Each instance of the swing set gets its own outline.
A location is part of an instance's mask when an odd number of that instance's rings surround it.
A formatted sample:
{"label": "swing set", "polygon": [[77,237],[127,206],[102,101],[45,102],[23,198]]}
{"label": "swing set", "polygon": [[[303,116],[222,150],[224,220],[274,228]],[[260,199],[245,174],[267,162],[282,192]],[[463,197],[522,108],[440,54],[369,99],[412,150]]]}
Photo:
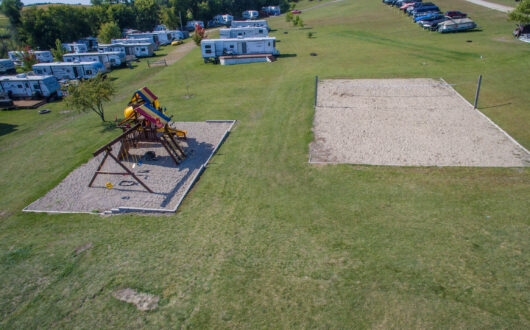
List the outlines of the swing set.
{"label": "swing set", "polygon": [[[130,152],[130,150],[152,145],[153,144],[161,144],[175,163],[177,165],[187,157],[178,140],[186,140],[186,131],[176,129],[169,126],[171,118],[166,115],[166,108],[161,108],[157,97],[146,86],[134,93],[127,107],[124,112],[125,119],[118,124],[118,127],[122,128],[123,133],[93,153],[94,158],[104,152],[106,153],[95,172],[88,186],[91,188],[95,180],[98,175],[110,175],[131,176],[150,193],[154,192],[121,162],[125,160],[128,163],[132,163],[133,170],[136,165],[141,166],[142,162],[141,157]],[[106,161],[109,157],[117,163],[125,172],[109,172],[101,170]],[[120,145],[117,157],[112,153],[113,146]],[[108,182],[104,185],[109,189],[112,189],[112,183]]]}

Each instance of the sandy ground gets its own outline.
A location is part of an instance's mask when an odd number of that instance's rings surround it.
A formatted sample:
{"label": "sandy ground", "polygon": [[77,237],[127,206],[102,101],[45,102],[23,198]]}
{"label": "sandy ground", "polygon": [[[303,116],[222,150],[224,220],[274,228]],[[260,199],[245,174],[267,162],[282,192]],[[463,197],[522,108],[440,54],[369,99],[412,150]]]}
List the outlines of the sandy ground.
{"label": "sandy ground", "polygon": [[507,13],[515,9],[514,8],[514,7],[507,6],[482,0],[465,0],[467,1],[475,4],[495,10]]}
{"label": "sandy ground", "polygon": [[[93,174],[103,158],[104,152],[78,168],[68,175],[61,183],[39,199],[23,210],[27,211],[64,212],[102,212],[111,210],[115,212],[138,209],[156,209],[164,211],[174,211],[195,179],[231,127],[232,121],[224,122],[173,122],[171,126],[187,131],[188,138],[183,144],[188,157],[177,166],[163,148],[156,145],[146,148],[131,149],[131,158],[121,161],[137,176],[155,192],[150,194],[130,176],[108,175],[98,175],[92,188],[88,187]],[[125,172],[109,157],[101,171],[114,172]],[[157,160],[147,160],[142,156],[149,150],[155,151]],[[118,156],[119,144],[113,146],[113,154]],[[108,182],[112,183],[113,188],[109,189],[104,186]],[[143,163],[138,166],[140,159]],[[101,146],[94,146],[95,150]]]}
{"label": "sandy ground", "polygon": [[315,163],[321,162],[405,166],[474,166],[497,167],[521,167],[530,165],[530,158],[528,152],[513,141],[444,82],[430,79],[363,79],[359,80],[321,80],[318,87],[318,98],[313,127],[315,139],[310,145],[310,162]]}

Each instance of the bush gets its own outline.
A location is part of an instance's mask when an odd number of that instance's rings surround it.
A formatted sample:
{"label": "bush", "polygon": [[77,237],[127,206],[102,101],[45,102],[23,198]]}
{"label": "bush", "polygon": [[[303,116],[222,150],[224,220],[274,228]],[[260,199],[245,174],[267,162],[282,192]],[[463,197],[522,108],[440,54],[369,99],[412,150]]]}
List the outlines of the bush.
{"label": "bush", "polygon": [[308,32],[307,35],[307,36],[310,40],[313,36],[313,33],[312,32]]}
{"label": "bush", "polygon": [[196,24],[194,34],[192,38],[198,47],[199,46],[200,46],[202,40],[206,38],[206,30],[203,28],[198,24]]}

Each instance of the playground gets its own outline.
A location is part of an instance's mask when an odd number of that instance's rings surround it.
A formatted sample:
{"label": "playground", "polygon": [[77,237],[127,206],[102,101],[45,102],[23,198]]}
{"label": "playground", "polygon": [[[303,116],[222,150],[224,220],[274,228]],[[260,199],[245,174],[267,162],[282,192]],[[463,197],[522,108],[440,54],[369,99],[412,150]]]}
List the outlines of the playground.
{"label": "playground", "polygon": [[525,149],[484,115],[474,108],[449,85],[442,80],[426,79],[388,79],[324,80],[319,82],[313,131],[316,137],[310,146],[310,163],[341,163],[407,166],[467,166],[490,167],[522,167],[530,165],[530,156]]}
{"label": "playground", "polygon": [[28,212],[75,213],[113,213],[137,211],[142,212],[175,212],[188,191],[201,174],[210,159],[229,132],[235,121],[177,122],[171,122],[171,117],[168,117],[166,108],[161,107],[157,96],[145,86],[135,92],[124,112],[125,118],[116,125],[122,129],[122,133],[95,151],[92,159],[72,172],[57,186],[23,210]]}

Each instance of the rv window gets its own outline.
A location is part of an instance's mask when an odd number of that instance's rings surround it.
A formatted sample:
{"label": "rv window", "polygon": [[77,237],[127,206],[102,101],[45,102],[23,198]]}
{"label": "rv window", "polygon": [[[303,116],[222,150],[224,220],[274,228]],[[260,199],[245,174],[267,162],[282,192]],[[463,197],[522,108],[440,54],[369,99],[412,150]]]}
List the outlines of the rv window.
{"label": "rv window", "polygon": [[263,31],[261,28],[259,31],[260,34],[264,32]]}
{"label": "rv window", "polygon": [[146,48],[141,48],[141,51],[145,52],[146,50]]}
{"label": "rv window", "polygon": [[211,54],[211,50],[205,50],[206,55],[207,54]]}
{"label": "rv window", "polygon": [[26,88],[29,88],[29,84],[27,83],[25,83]]}
{"label": "rv window", "polygon": [[90,70],[86,70],[86,74],[89,75],[93,74],[92,73],[92,71]]}
{"label": "rv window", "polygon": [[21,84],[17,85],[17,87],[21,89],[22,87],[23,89],[23,85],[19,85]]}
{"label": "rv window", "polygon": [[211,45],[205,45],[205,47],[206,49],[210,49],[211,47]]}
{"label": "rv window", "polygon": [[40,88],[39,84],[34,84],[33,87],[35,89],[40,89]]}
{"label": "rv window", "polygon": [[268,42],[268,46],[270,47],[270,42]]}
{"label": "rv window", "polygon": [[230,45],[230,48],[234,48],[234,45]]}

